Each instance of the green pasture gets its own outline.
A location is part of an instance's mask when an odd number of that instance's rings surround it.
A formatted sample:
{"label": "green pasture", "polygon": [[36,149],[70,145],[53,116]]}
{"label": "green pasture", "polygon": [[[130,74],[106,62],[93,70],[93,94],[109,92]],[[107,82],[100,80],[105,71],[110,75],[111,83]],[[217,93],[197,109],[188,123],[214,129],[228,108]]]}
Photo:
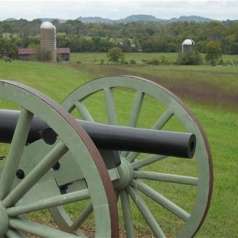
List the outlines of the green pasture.
{"label": "green pasture", "polygon": [[[238,134],[238,103],[235,103],[238,93],[238,67],[230,66],[219,66],[215,67],[207,66],[172,66],[104,65],[94,65],[104,57],[106,60],[106,54],[72,54],[72,60],[73,64],[62,64],[58,65],[33,62],[26,62],[16,61],[9,63],[0,60],[0,79],[15,80],[26,84],[40,90],[45,94],[60,102],[74,89],[89,80],[106,75],[131,74],[146,77],[154,80],[169,88],[180,95],[202,124],[206,132],[211,148],[214,165],[215,184],[212,205],[204,225],[196,237],[203,238],[222,238],[226,237],[233,238],[237,237],[238,231],[238,205],[237,164],[238,146],[237,142]],[[172,187],[160,185],[160,188],[172,199],[177,199],[179,205],[185,207],[189,207],[191,199],[195,192],[183,187],[168,191]],[[129,97],[130,93],[119,92],[115,98],[117,106],[124,105],[124,109],[118,112],[120,116],[122,123],[126,123],[132,101]],[[162,211],[158,210],[152,203],[151,208],[155,211],[155,215],[162,220],[161,225],[167,229],[170,229],[169,233],[172,235],[175,231],[179,223],[175,218]],[[196,174],[186,162],[173,160],[169,163],[162,164],[165,170],[172,168],[174,172],[178,171],[182,174],[191,175]],[[140,121],[141,125],[150,126],[154,119],[158,110],[156,104],[152,99],[148,99],[144,112],[146,119]],[[100,121],[105,120],[102,108],[102,94],[97,96],[97,104],[89,101],[87,104],[93,114]],[[139,54],[128,54],[125,56],[141,61],[147,57],[156,57],[162,54]],[[208,88],[212,98],[199,96],[193,97],[193,93],[197,95],[199,85]],[[136,214],[136,225],[138,229],[145,230],[142,217]],[[173,54],[165,54],[172,61],[176,55]],[[172,123],[171,128],[176,128],[180,127],[176,123]],[[215,92],[219,92],[220,97],[214,98]],[[175,221],[175,226],[171,227],[169,223]],[[8,105],[0,102],[1,107],[6,107]],[[188,91],[182,91],[189,85]],[[79,60],[82,64],[76,64]],[[0,149],[1,154],[5,150]],[[74,212],[76,207],[71,208]],[[129,100],[129,104],[124,103]]]}
{"label": "green pasture", "polygon": [[[163,63],[168,64],[175,64],[176,62],[177,57],[177,53],[125,53],[125,62],[126,60],[130,64],[130,60],[135,60],[137,64],[143,64],[146,59],[146,61],[154,59],[166,61]],[[92,64],[100,64],[103,59],[104,64],[108,62],[107,54],[105,53],[73,53],[71,56],[71,62],[73,63]],[[223,55],[223,61],[226,63],[238,62],[238,55]],[[205,56],[203,53],[202,55],[203,59]]]}
{"label": "green pasture", "polygon": [[[143,63],[143,60],[158,59],[162,59],[160,58],[165,57],[168,61],[170,63],[175,63],[177,54],[175,53],[130,53],[125,53],[125,60],[129,62],[131,60],[136,60],[137,63]],[[89,63],[99,63],[100,65],[101,60],[104,60],[105,64],[108,61],[106,53],[73,53],[71,57],[71,61],[73,62]]]}

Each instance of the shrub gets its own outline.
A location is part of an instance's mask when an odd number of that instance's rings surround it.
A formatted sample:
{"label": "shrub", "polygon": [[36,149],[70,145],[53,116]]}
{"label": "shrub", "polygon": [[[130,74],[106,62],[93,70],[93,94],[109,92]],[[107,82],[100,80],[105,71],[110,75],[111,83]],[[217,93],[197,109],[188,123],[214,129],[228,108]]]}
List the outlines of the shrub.
{"label": "shrub", "polygon": [[184,53],[180,52],[178,55],[177,60],[177,64],[182,65],[197,65],[202,64],[202,58],[199,52],[195,50],[194,50],[190,52],[182,52]]}
{"label": "shrub", "polygon": [[152,65],[159,65],[160,63],[158,59],[150,59],[152,60],[149,60],[145,63]]}
{"label": "shrub", "polygon": [[216,41],[211,41],[207,43],[206,51],[207,53],[205,58],[208,63],[214,66],[219,63],[219,62],[222,58],[222,51],[220,43]]}
{"label": "shrub", "polygon": [[233,60],[233,65],[238,66],[238,60]]}
{"label": "shrub", "polygon": [[146,64],[147,62],[147,60],[146,59],[142,59],[142,63]]}
{"label": "shrub", "polygon": [[168,65],[169,63],[168,59],[163,55],[162,57],[161,55],[160,64]]}
{"label": "shrub", "polygon": [[124,54],[122,50],[120,49],[122,48],[117,47],[113,47],[115,48],[112,48],[108,51],[107,56],[110,62],[114,62],[118,63],[119,62],[123,63],[124,59]]}
{"label": "shrub", "polygon": [[132,59],[131,59],[129,63],[132,64],[137,64],[136,60]]}

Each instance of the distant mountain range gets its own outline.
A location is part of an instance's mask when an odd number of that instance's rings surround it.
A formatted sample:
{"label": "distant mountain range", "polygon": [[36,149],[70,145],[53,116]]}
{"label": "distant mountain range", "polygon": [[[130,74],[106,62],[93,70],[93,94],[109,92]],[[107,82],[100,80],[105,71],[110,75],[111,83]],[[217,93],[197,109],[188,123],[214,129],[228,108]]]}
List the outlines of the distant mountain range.
{"label": "distant mountain range", "polygon": [[213,21],[213,19],[201,17],[199,16],[181,16],[178,18],[173,18],[168,21],[175,22],[206,22]]}
{"label": "distant mountain range", "polygon": [[79,20],[85,23],[109,23],[107,24],[114,23],[122,23],[141,22],[208,22],[213,20],[211,19],[198,16],[181,16],[177,18],[165,19],[161,19],[156,17],[152,15],[132,15],[125,18],[117,20],[107,19],[109,18],[93,17],[80,17],[76,20]]}
{"label": "distant mountain range", "polygon": [[[213,21],[213,19],[206,18],[199,16],[181,16],[177,18],[165,19],[158,18],[152,15],[132,15],[125,18],[114,20],[108,18],[96,17],[80,17],[76,19],[78,20],[85,23],[104,23],[108,24],[119,23],[123,23],[142,22],[160,22],[164,23],[175,22],[197,22],[199,23]],[[66,19],[59,19],[45,18],[41,18],[37,20],[46,21],[58,20],[61,24],[67,21]],[[9,18],[4,21],[13,21],[18,20],[13,18]]]}

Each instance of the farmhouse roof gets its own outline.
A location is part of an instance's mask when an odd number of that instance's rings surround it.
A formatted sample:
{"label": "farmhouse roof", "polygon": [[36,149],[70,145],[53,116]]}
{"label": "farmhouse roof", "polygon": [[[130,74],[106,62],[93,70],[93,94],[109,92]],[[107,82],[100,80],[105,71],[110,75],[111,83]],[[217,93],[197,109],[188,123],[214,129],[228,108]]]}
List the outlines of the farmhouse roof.
{"label": "farmhouse roof", "polygon": [[71,52],[70,48],[57,48],[57,54],[70,54]]}
{"label": "farmhouse roof", "polygon": [[[31,48],[19,48],[18,51],[18,55],[33,55],[37,53],[37,49]],[[71,52],[70,48],[57,48],[57,54],[70,54]]]}
{"label": "farmhouse roof", "polygon": [[37,50],[33,48],[19,48],[18,51],[18,55],[33,55],[37,53]]}

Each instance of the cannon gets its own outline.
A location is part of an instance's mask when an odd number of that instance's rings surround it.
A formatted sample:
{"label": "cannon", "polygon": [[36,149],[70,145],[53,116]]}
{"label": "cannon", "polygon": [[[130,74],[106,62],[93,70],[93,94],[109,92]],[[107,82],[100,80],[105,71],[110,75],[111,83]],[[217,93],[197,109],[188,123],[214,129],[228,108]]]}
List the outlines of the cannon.
{"label": "cannon", "polygon": [[[196,138],[194,134],[190,133],[175,132],[158,130],[144,129],[139,129],[128,127],[106,125],[101,123],[89,122],[81,120],[76,120],[88,134],[98,148],[102,150],[133,151],[146,153],[167,155],[188,158],[192,158],[195,152]],[[11,143],[16,126],[20,115],[20,111],[12,110],[0,110],[0,143]],[[28,136],[26,143],[32,143],[35,141],[42,139],[48,144],[54,144],[57,139],[57,134],[43,121],[37,118],[33,118],[31,124]],[[119,165],[119,161],[115,164]]]}
{"label": "cannon", "polygon": [[[137,237],[137,226],[144,226],[147,233],[151,233],[156,237],[193,237],[202,225],[208,210],[211,198],[213,178],[211,156],[206,138],[201,128],[192,115],[175,95],[157,84],[138,77],[122,76],[97,79],[87,83],[74,91],[66,98],[61,106],[37,91],[15,82],[0,81],[0,99],[14,104],[14,111],[4,107],[0,110],[0,143],[10,144],[8,151],[1,161],[0,194],[0,236],[13,237],[26,237],[30,234],[39,237],[119,237],[119,217],[123,224],[126,237]],[[55,225],[44,224],[34,221],[31,214],[48,208]],[[104,117],[98,118],[93,111],[95,105]],[[149,104],[154,105],[151,113]],[[125,104],[124,99],[132,101]],[[124,121],[119,121],[121,116]],[[151,125],[145,124],[151,121]]]}

